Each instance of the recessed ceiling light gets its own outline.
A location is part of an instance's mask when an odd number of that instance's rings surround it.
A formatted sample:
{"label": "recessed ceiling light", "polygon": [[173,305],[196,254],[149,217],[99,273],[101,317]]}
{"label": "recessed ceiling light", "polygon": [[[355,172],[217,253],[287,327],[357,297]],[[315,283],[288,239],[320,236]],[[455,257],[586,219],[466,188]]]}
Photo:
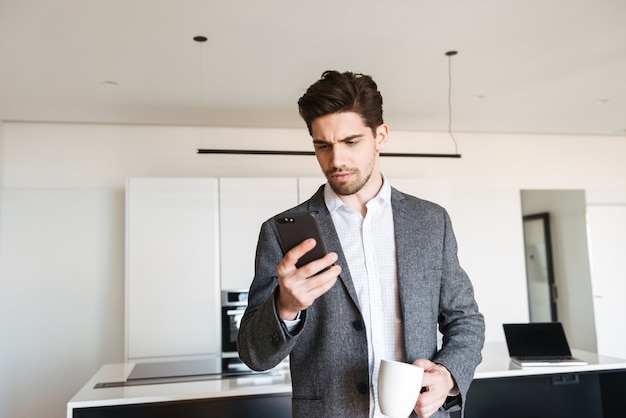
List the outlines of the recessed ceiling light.
{"label": "recessed ceiling light", "polygon": [[105,81],[103,81],[102,84],[105,87],[117,87],[120,85],[117,82],[109,80]]}
{"label": "recessed ceiling light", "polygon": [[480,101],[485,99],[486,97],[483,95],[477,95],[473,96],[473,98],[475,101]]}
{"label": "recessed ceiling light", "polygon": [[606,104],[610,102],[610,100],[608,99],[599,99],[594,103],[599,104]]}

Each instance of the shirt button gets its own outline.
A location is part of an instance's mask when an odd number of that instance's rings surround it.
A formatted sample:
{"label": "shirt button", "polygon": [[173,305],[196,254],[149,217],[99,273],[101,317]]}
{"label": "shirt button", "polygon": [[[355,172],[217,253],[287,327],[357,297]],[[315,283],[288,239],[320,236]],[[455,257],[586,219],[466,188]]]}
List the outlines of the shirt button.
{"label": "shirt button", "polygon": [[357,389],[358,393],[364,395],[369,393],[368,386],[367,384],[363,382],[359,382],[357,385]]}
{"label": "shirt button", "polygon": [[364,329],[364,325],[362,321],[360,320],[354,320],[352,324],[355,330],[360,331],[361,331]]}

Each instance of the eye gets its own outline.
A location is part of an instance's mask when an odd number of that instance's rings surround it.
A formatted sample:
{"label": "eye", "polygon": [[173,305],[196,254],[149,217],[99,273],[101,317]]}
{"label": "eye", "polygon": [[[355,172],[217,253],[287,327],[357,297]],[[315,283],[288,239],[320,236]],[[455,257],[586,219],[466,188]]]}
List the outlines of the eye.
{"label": "eye", "polygon": [[348,147],[351,147],[356,146],[361,143],[362,139],[360,138],[352,138],[354,139],[349,139],[344,142]]}

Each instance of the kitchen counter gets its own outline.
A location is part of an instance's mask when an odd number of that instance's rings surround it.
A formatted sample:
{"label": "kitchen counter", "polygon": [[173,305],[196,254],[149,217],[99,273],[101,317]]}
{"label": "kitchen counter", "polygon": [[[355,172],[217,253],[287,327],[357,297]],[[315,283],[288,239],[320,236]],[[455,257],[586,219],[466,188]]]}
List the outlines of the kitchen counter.
{"label": "kitchen counter", "polygon": [[[113,406],[164,403],[209,399],[251,397],[287,394],[290,401],[291,393],[291,381],[288,369],[284,368],[264,373],[248,374],[236,377],[217,379],[203,380],[196,378],[190,381],[180,381],[168,383],[144,384],[135,384],[128,386],[123,386],[115,383],[126,381],[136,363],[105,364],[67,404],[67,418],[75,417],[74,411]],[[107,383],[113,383],[112,387],[96,387]]]}
{"label": "kitchen counter", "polygon": [[578,365],[551,367],[533,367],[521,368],[510,361],[505,342],[487,343],[483,351],[483,360],[476,370],[474,380],[467,395],[465,410],[465,418],[477,418],[506,416],[507,418],[544,417],[554,418],[575,416],[601,418],[612,418],[623,417],[622,393],[626,383],[626,360],[573,349],[573,356],[585,361],[587,365]]}
{"label": "kitchen counter", "polygon": [[[593,396],[592,402],[596,402],[596,397],[611,403],[612,387],[626,387],[626,360],[572,349],[574,355],[589,364],[580,366],[520,368],[510,362],[505,342],[489,342],[483,350],[483,361],[476,370],[475,379],[468,395],[466,416],[480,416],[484,411],[483,405],[509,402],[508,397],[518,397],[523,404],[531,404],[528,399],[539,395],[525,390],[536,390],[549,395],[550,403],[558,407],[558,397],[561,393],[567,405],[574,404],[571,395],[586,405],[590,402],[583,396]],[[96,385],[109,382],[125,382],[136,364],[105,364],[67,404],[67,417],[92,416],[104,417],[110,415],[80,415],[80,411],[123,405],[137,405],[181,403],[191,401],[205,402],[204,409],[209,401],[235,399],[272,398],[271,405],[277,404],[279,397],[281,405],[290,405],[291,391],[291,382],[288,369],[284,368],[264,373],[218,379],[96,388]],[[605,417],[612,415],[606,413],[612,406],[593,404],[594,408],[605,408]],[[577,390],[586,395],[580,396],[571,390]],[[500,395],[494,396],[494,391],[500,391]],[[480,412],[473,415],[472,409]],[[124,416],[118,413],[111,416]]]}
{"label": "kitchen counter", "polygon": [[483,360],[476,370],[474,379],[484,379],[514,377],[545,375],[552,375],[556,373],[568,373],[591,372],[609,371],[613,370],[626,369],[626,360],[575,349],[571,350],[573,356],[585,361],[587,365],[550,367],[533,367],[521,368],[510,361],[507,347],[505,342],[486,342],[482,352]]}

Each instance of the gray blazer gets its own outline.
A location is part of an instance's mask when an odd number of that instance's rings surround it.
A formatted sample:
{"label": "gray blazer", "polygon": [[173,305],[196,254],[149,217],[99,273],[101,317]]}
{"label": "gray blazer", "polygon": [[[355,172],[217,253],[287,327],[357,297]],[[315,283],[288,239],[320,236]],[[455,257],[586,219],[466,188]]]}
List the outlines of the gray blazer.
{"label": "gray blazer", "polygon": [[[276,313],[275,298],[278,287],[276,268],[284,256],[274,222],[270,219],[261,226],[255,265],[255,276],[250,288],[249,305],[242,319],[238,337],[238,349],[241,359],[254,370],[266,370],[275,366],[289,354],[290,358],[293,392],[292,404],[294,417],[367,417],[369,412],[369,392],[368,353],[365,328],[355,288],[333,222],[324,202],[322,186],[311,199],[286,212],[313,211],[317,213],[327,250],[338,253],[342,273],[333,288],[314,302],[301,316],[301,322],[297,331],[290,333]],[[484,320],[478,309],[469,278],[458,263],[456,241],[447,212],[438,205],[400,192],[392,188],[391,197],[396,241],[399,294],[403,319],[407,363],[419,358],[427,358],[448,368],[458,384],[460,395],[445,404],[435,417],[449,416],[446,410],[457,410],[462,407],[476,367],[480,363],[484,336]],[[443,347],[437,348],[438,326],[443,336]]]}

